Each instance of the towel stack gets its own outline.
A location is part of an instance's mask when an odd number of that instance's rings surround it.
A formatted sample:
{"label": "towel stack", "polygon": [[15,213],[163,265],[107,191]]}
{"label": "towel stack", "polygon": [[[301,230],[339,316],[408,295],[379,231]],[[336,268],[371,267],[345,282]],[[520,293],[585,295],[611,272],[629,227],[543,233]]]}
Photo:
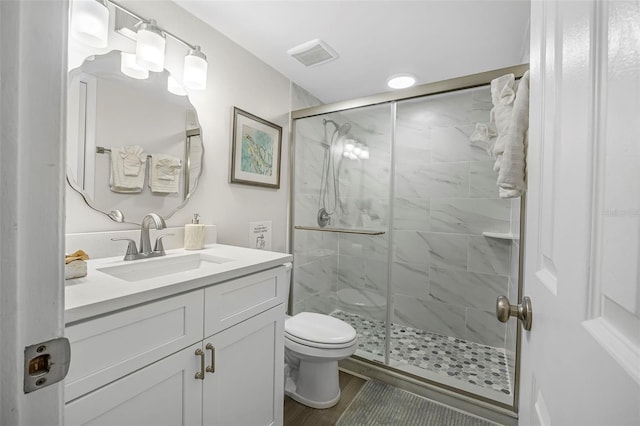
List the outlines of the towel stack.
{"label": "towel stack", "polygon": [[499,188],[499,197],[504,198],[517,198],[526,192],[525,173],[525,154],[529,123],[529,72],[527,71],[520,80],[515,91],[515,78],[512,73],[495,79],[491,82],[492,101],[494,106],[490,113],[490,122],[486,124],[479,123],[470,138],[471,142],[485,146],[488,152],[496,158],[494,170],[498,172],[497,184]]}
{"label": "towel stack", "polygon": [[151,154],[151,164],[149,186],[152,192],[161,193],[177,193],[179,189],[179,174],[181,167],[181,163],[178,158],[164,154]]}
{"label": "towel stack", "polygon": [[133,145],[135,146],[112,147],[110,156],[111,160],[110,187],[112,192],[125,193],[138,193],[142,191],[144,185],[146,162],[146,155],[141,146]]}

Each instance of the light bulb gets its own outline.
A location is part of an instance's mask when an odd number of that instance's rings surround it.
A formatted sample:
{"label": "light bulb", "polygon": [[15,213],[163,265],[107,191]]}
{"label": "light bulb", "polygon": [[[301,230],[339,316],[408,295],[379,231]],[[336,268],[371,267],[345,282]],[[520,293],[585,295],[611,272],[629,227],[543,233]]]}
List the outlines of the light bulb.
{"label": "light bulb", "polygon": [[121,72],[126,75],[133,78],[138,79],[147,79],[149,75],[149,71],[139,66],[136,61],[136,55],[131,53],[121,52]]}
{"label": "light bulb", "polygon": [[415,75],[407,74],[398,74],[392,76],[387,80],[387,84],[389,88],[396,89],[401,89],[410,87],[414,85],[416,81]]}
{"label": "light bulb", "polygon": [[175,95],[180,96],[185,96],[188,94],[187,93],[177,80],[171,75],[169,75],[167,81],[167,88],[169,92]]}
{"label": "light bulb", "polygon": [[88,45],[99,48],[107,48],[109,23],[109,11],[104,0],[73,0],[71,7],[71,35],[75,38]]}
{"label": "light bulb", "polygon": [[206,55],[200,50],[200,46],[195,46],[194,49],[190,49],[184,60],[184,76],[183,80],[184,86],[191,89],[202,90],[206,89],[208,64],[207,62]]}
{"label": "light bulb", "polygon": [[164,63],[166,40],[164,35],[158,26],[155,20],[150,20],[147,22],[143,22],[139,27],[137,32],[136,55],[137,64],[142,67],[151,71],[160,72],[164,70]]}

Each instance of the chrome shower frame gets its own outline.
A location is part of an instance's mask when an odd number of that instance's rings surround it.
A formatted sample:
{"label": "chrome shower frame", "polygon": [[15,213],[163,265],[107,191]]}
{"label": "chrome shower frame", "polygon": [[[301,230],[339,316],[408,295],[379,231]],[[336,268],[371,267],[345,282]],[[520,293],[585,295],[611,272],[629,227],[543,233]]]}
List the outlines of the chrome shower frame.
{"label": "chrome shower frame", "polygon": [[[517,327],[514,388],[513,404],[506,404],[401,371],[388,366],[355,356],[340,364],[354,372],[388,381],[411,391],[505,424],[517,424],[516,414],[518,410],[520,353],[522,330]],[[511,72],[518,79],[529,69],[529,63],[515,66],[508,67],[457,78],[415,86],[411,88],[381,93],[380,94],[292,111],[291,116],[290,159],[290,185],[288,241],[291,253],[293,252],[295,219],[294,207],[295,183],[295,132],[296,120],[363,107],[389,103],[395,112],[395,102],[473,88],[490,84],[491,80]],[[522,196],[521,201],[519,260],[518,303],[522,300],[522,276],[525,229],[525,209],[526,197]],[[394,165],[395,135],[392,135],[391,160]],[[336,127],[334,134],[338,132],[340,126],[334,120],[325,120],[325,125],[330,122]],[[391,247],[393,231],[391,221],[389,221],[389,244]],[[292,272],[292,283],[295,272],[295,268]],[[391,286],[389,278],[386,285]],[[393,252],[389,246],[389,253]]]}

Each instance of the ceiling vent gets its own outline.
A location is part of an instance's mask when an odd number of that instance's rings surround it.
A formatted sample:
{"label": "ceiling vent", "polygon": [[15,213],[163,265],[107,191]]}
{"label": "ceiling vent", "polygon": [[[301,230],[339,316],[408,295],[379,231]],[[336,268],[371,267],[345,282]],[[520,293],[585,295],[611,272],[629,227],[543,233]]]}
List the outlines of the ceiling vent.
{"label": "ceiling vent", "polygon": [[296,59],[304,65],[308,67],[317,65],[332,61],[338,58],[338,54],[329,46],[323,41],[319,39],[315,39],[292,48],[287,51],[288,54]]}

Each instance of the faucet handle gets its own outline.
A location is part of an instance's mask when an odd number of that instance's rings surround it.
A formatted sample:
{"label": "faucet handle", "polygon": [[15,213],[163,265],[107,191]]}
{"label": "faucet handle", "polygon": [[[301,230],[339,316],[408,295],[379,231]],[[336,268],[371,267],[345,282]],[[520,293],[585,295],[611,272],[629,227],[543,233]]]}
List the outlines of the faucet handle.
{"label": "faucet handle", "polygon": [[162,239],[167,236],[171,236],[175,235],[172,233],[167,234],[159,235],[156,239],[154,248],[153,252],[161,252],[162,254],[166,253],[163,246]]}
{"label": "faucet handle", "polygon": [[134,240],[129,238],[111,238],[112,241],[129,241],[128,245],[124,260],[134,260],[136,255],[138,255],[138,251]]}

